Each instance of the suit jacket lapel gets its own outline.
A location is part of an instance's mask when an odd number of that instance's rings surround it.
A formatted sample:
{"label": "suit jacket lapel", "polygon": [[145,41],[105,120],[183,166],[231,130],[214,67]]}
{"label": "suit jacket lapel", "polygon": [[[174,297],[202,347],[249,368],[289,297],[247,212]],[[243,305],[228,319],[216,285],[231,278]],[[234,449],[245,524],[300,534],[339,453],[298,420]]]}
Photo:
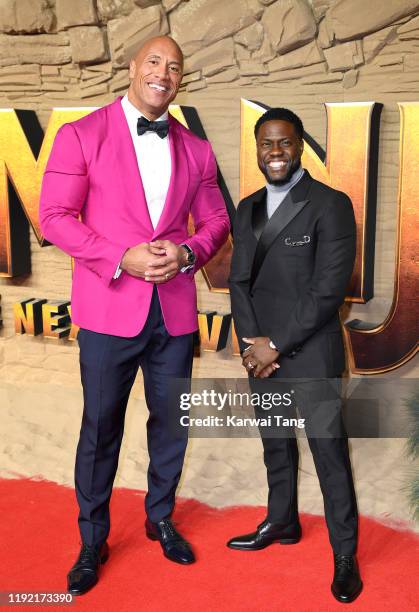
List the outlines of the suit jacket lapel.
{"label": "suit jacket lapel", "polygon": [[[312,178],[306,169],[303,176],[300,180],[290,191],[272,216],[265,225],[263,230],[259,238],[253,261],[250,282],[250,288],[254,283],[268,251],[275,240],[278,236],[285,228],[306,205],[309,201],[308,196],[309,190],[312,184]],[[258,213],[259,219],[261,218],[261,213]],[[264,206],[266,216],[266,203]]]}
{"label": "suit jacket lapel", "polygon": [[169,142],[171,157],[171,176],[169,186],[161,216],[153,234],[153,240],[157,239],[164,229],[173,223],[176,219],[179,210],[183,205],[189,183],[189,170],[186,151],[182,136],[178,128],[176,120],[169,114]]}
{"label": "suit jacket lapel", "polygon": [[133,211],[135,211],[137,218],[146,225],[147,229],[152,233],[153,227],[149,213],[141,177],[139,170],[135,151],[131,135],[121,103],[121,98],[119,98],[109,107],[110,115],[110,126],[109,128],[115,151],[114,166],[120,175],[121,183],[125,192],[126,200],[131,203]]}
{"label": "suit jacket lapel", "polygon": [[252,214],[251,218],[252,228],[254,234],[257,240],[259,240],[268,221],[266,202],[266,196],[267,192],[265,187],[257,192],[255,194],[252,205]]}

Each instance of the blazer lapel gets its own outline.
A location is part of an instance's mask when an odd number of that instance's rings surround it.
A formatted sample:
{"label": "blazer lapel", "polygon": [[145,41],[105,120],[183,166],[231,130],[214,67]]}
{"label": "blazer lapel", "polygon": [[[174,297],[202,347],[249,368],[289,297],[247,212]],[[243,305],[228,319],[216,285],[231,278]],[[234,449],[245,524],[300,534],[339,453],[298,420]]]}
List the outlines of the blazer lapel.
{"label": "blazer lapel", "polygon": [[126,201],[131,203],[131,207],[136,217],[147,226],[147,230],[154,231],[149,213],[141,177],[139,170],[135,151],[131,135],[121,103],[120,97],[109,107],[110,117],[110,132],[113,143],[113,150],[115,151],[114,162],[114,166],[119,174],[121,184],[125,192]]}
{"label": "blazer lapel", "polygon": [[256,192],[252,204],[252,214],[251,219],[252,229],[255,236],[257,240],[259,240],[265,227],[269,220],[267,215],[266,196],[266,187]]}
{"label": "blazer lapel", "polygon": [[169,113],[169,142],[171,157],[171,174],[169,186],[162,213],[153,234],[153,240],[157,239],[164,229],[170,225],[177,226],[176,222],[177,212],[183,205],[189,183],[189,170],[186,151],[182,136],[179,131],[177,126],[177,122]]}
{"label": "blazer lapel", "polygon": [[[309,203],[308,194],[313,181],[306,169],[303,176],[300,180],[290,191],[272,216],[265,225],[263,230],[259,238],[253,261],[250,282],[250,287],[252,287],[256,279],[268,251],[275,240],[285,228],[301,211]],[[264,207],[266,212],[266,204]]]}

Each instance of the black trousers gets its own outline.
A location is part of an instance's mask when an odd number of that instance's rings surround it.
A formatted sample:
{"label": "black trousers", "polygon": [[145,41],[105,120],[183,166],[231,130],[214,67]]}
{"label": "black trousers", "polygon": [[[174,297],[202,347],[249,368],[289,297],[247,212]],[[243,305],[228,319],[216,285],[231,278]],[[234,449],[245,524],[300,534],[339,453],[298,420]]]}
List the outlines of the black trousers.
{"label": "black trousers", "polygon": [[80,365],[84,399],[84,410],[76,458],[75,475],[76,494],[80,510],[79,525],[82,541],[97,548],[106,540],[110,527],[109,504],[118,463],[119,453],[123,435],[125,413],[131,389],[140,366],[143,372],[146,402],[149,410],[147,425],[147,436],[149,456],[148,477],[148,490],[145,501],[146,512],[151,521],[157,522],[171,514],[175,500],[175,493],[181,474],[188,436],[174,437],[169,427],[169,411],[175,399],[169,396],[170,378],[190,378],[193,358],[193,334],[170,336],[165,327],[156,288],[155,287],[146,325],[137,337],[127,338],[97,333],[83,329],[79,330]]}
{"label": "black trousers", "polygon": [[[305,429],[323,496],[325,515],[331,546],[336,554],[355,555],[357,544],[358,518],[357,507],[351,468],[347,436],[342,418],[342,407],[339,381],[317,380],[308,380],[283,383],[279,381],[283,393],[293,388],[298,417],[305,419]],[[293,428],[272,428],[268,430],[260,428],[264,451],[264,462],[266,467],[269,491],[268,502],[268,520],[286,526],[298,522],[297,484],[299,457],[298,445]],[[258,416],[266,416],[266,412],[262,415],[260,410],[255,410]],[[251,381],[252,389],[257,390],[255,384]],[[284,414],[284,410],[279,407],[278,412]],[[293,416],[290,411],[285,416]]]}

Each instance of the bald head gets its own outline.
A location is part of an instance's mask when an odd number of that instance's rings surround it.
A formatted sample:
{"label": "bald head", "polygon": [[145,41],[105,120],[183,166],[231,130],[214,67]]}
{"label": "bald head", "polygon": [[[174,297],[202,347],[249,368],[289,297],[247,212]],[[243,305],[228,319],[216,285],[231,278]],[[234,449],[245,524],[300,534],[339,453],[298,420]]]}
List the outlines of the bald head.
{"label": "bald head", "polygon": [[169,48],[171,47],[173,51],[177,54],[181,61],[182,67],[183,69],[183,53],[180,47],[174,39],[169,36],[157,36],[146,40],[139,48],[133,59],[136,61],[141,60],[142,56],[147,53],[150,48],[157,44],[157,45],[161,44]]}
{"label": "bald head", "polygon": [[167,111],[169,105],[176,96],[180,85],[183,73],[183,55],[179,45],[169,36],[158,36],[147,40],[140,48],[130,63],[129,70],[129,75],[131,83],[128,92],[128,97],[131,103],[145,116],[151,120],[156,120]]}

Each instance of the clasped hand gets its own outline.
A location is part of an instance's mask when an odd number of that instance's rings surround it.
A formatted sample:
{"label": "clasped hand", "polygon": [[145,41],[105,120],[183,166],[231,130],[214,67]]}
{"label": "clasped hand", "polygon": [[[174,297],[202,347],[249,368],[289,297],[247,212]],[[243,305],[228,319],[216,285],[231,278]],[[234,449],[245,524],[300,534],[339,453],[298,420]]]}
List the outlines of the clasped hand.
{"label": "clasped hand", "polygon": [[166,282],[172,279],[186,263],[186,254],[185,249],[168,240],[159,240],[149,243],[142,243],[130,248],[125,252],[120,265],[121,269],[133,276],[158,284]]}
{"label": "clasped hand", "polygon": [[242,338],[243,341],[250,345],[243,353],[242,365],[243,365],[248,373],[256,378],[265,378],[270,376],[274,371],[280,367],[277,361],[280,353],[270,347],[270,339],[267,337],[254,337],[252,338]]}

